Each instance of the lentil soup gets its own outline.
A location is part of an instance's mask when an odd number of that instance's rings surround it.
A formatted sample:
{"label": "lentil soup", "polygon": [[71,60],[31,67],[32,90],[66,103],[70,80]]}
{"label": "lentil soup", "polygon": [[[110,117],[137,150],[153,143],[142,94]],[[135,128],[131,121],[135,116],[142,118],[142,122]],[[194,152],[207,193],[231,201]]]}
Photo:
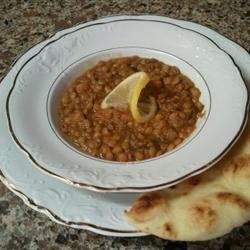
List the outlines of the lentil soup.
{"label": "lentil soup", "polygon": [[[161,155],[172,150],[180,144],[195,130],[197,119],[202,116],[203,109],[203,105],[200,101],[200,91],[188,77],[182,74],[177,67],[171,66],[152,58],[143,58],[136,56],[115,58],[105,61],[101,61],[96,65],[81,75],[64,90],[60,98],[58,107],[59,123],[59,128],[72,144],[82,151],[95,157],[109,160],[125,162],[130,161],[137,161],[147,159]],[[157,105],[157,113],[152,119],[144,123],[139,123],[134,120],[129,110],[113,108],[101,109],[101,102],[119,83],[132,74],[141,71],[145,72],[150,76],[150,81],[143,90],[139,100],[147,99],[149,95],[155,98]]]}

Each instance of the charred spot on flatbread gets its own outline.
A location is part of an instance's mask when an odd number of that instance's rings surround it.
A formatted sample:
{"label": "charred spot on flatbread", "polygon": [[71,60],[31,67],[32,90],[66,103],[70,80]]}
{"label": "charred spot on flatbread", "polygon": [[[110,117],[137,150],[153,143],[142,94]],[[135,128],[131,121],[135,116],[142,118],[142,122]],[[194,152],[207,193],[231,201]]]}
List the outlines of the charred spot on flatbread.
{"label": "charred spot on flatbread", "polygon": [[216,196],[220,203],[230,203],[230,205],[236,205],[242,209],[246,210],[250,208],[250,205],[248,201],[247,201],[241,196],[240,195],[228,192],[218,192]]}
{"label": "charred spot on flatbread", "polygon": [[233,157],[232,157],[224,167],[223,170],[223,175],[225,179],[229,186],[233,186],[243,190],[248,191],[245,189],[249,188],[250,178],[250,154],[245,154]]}
{"label": "charred spot on flatbread", "polygon": [[195,176],[187,180],[187,183],[192,186],[196,186],[200,184],[202,181],[202,177],[200,176]]}
{"label": "charred spot on flatbread", "polygon": [[175,239],[177,238],[177,234],[175,230],[174,229],[173,225],[169,223],[165,223],[163,226],[163,234],[167,237],[171,239]]}
{"label": "charred spot on flatbread", "polygon": [[139,221],[142,220],[146,220],[150,218],[156,214],[158,209],[158,208],[162,208],[162,207],[166,202],[164,198],[159,193],[155,192],[150,192],[152,193],[148,193],[140,197],[135,203],[131,210],[128,212],[127,213],[134,216],[134,219]]}
{"label": "charred spot on flatbread", "polygon": [[191,208],[191,214],[193,222],[197,224],[201,229],[208,230],[212,228],[215,224],[217,219],[217,215],[216,211],[212,208],[210,204],[206,202],[198,202],[194,204],[193,205]]}
{"label": "charred spot on flatbread", "polygon": [[250,166],[250,155],[243,155],[235,157],[228,163],[227,167],[225,167],[225,172],[230,172],[232,174],[237,174],[239,172],[244,171],[244,169]]}

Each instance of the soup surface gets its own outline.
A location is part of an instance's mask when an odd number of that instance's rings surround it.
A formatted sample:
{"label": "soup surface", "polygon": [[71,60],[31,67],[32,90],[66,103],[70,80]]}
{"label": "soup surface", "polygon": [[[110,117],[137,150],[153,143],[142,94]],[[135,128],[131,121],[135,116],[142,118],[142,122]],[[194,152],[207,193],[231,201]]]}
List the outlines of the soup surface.
{"label": "soup surface", "polygon": [[[58,109],[60,130],[72,144],[82,151],[95,157],[109,160],[126,162],[127,161],[137,161],[147,159],[161,155],[172,150],[191,134],[195,128],[198,118],[202,116],[203,104],[199,101],[200,91],[189,78],[182,74],[177,67],[167,65],[155,59],[148,59],[135,56],[110,59],[107,61],[101,61],[96,65],[84,73],[68,86],[64,91],[59,101]],[[148,96],[153,96],[157,104],[157,111],[154,117],[146,123],[139,123],[134,120],[129,109],[121,109],[115,108],[101,109],[101,102],[119,83],[132,74],[141,71],[145,72],[150,76],[150,81],[143,90],[139,100],[147,99]]]}

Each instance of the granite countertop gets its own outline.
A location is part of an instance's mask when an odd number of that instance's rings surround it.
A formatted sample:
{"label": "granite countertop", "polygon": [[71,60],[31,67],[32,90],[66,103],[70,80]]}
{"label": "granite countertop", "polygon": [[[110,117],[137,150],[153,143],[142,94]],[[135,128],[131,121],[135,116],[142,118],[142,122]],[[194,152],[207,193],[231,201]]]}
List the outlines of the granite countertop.
{"label": "granite countertop", "polygon": [[[102,16],[114,14],[133,14],[146,13],[164,15],[175,18],[193,21],[212,28],[238,43],[249,51],[250,47],[250,1],[246,0],[185,0],[166,0],[148,0],[144,1],[132,0],[93,1],[75,0],[0,0],[0,77],[7,72],[14,58],[31,46],[47,38],[56,31],[82,21],[92,20]],[[26,206],[21,199],[12,194],[4,185],[0,183],[0,249],[82,249],[183,249],[250,249],[250,223],[234,230],[229,234],[219,239],[203,242],[186,243],[165,241],[153,236],[138,238],[118,238],[101,236],[87,231],[74,229],[59,225],[49,220],[46,216],[34,211]]]}

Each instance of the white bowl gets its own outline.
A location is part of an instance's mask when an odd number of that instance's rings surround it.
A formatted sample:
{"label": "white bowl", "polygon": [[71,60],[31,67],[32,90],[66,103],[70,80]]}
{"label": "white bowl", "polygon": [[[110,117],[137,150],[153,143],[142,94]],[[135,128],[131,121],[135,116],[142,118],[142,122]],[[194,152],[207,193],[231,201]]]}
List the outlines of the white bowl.
{"label": "white bowl", "polygon": [[[210,112],[210,95],[208,87],[205,81],[197,70],[192,65],[177,57],[162,51],[136,47],[126,47],[122,48],[109,49],[97,52],[82,58],[77,61],[64,70],[53,83],[49,92],[47,102],[47,109],[48,117],[51,127],[59,139],[67,146],[76,152],[84,156],[95,160],[109,163],[111,161],[96,158],[84,153],[72,145],[68,139],[61,133],[58,127],[58,114],[57,109],[58,105],[58,101],[63,90],[75,80],[79,76],[102,60],[107,60],[113,58],[132,56],[136,55],[145,58],[155,58],[167,64],[177,66],[183,74],[189,77],[201,91],[200,101],[204,104],[204,117],[198,119],[195,131],[182,143],[172,151],[163,155],[148,160],[133,162],[130,164],[136,164],[164,157],[178,150],[195,138],[204,125]],[[128,164],[128,162],[114,162],[111,164]]]}

